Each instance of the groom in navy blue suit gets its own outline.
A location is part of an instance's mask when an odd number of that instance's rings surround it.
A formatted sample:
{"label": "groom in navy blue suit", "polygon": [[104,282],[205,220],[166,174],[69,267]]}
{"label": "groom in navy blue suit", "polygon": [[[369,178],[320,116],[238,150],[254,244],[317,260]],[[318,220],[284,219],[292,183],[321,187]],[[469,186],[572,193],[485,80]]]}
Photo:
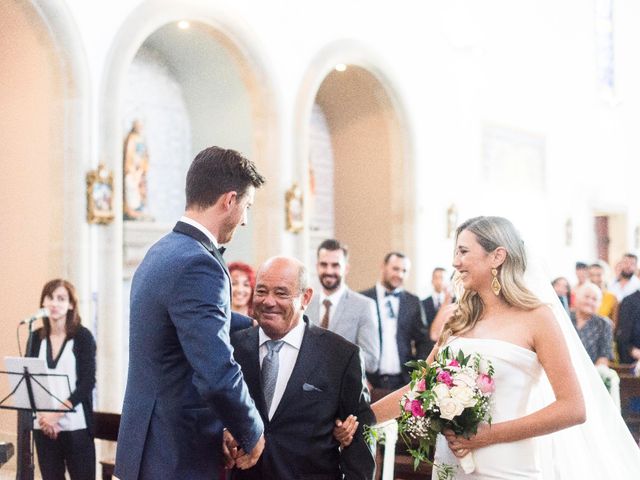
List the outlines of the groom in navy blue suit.
{"label": "groom in navy blue suit", "polygon": [[246,223],[247,210],[253,202],[255,190],[265,182],[253,163],[234,151],[211,146],[196,156],[187,174],[186,191],[187,207],[184,215],[172,231],[151,248],[135,273],[131,288],[129,371],[118,440],[115,473],[121,480],[151,479],[156,480],[209,480],[218,478],[222,463],[221,450],[223,425],[230,431],[245,454],[236,464],[246,469],[256,463],[264,447],[263,422],[250,396],[239,366],[233,359],[229,338],[230,317],[230,277],[218,246],[230,241],[237,227]]}

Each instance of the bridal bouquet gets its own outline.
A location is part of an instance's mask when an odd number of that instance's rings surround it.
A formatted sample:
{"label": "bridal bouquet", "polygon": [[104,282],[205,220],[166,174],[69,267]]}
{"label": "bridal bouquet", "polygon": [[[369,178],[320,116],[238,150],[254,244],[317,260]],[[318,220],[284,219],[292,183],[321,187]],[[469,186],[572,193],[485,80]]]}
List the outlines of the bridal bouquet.
{"label": "bridal bouquet", "polygon": [[[438,355],[435,361],[428,365],[426,361],[417,361],[407,364],[413,368],[411,375],[410,391],[404,395],[401,401],[401,415],[398,421],[398,431],[414,460],[414,469],[422,462],[430,462],[428,456],[431,449],[435,444],[437,435],[446,429],[451,429],[458,435],[462,435],[468,438],[476,433],[480,422],[491,422],[490,409],[490,398],[495,389],[493,378],[494,370],[492,364],[477,354],[467,356],[461,350],[454,356],[450,348],[446,347]],[[438,480],[452,478],[456,467],[448,465],[438,465]],[[475,468],[471,452],[459,460],[465,473],[471,473]]]}

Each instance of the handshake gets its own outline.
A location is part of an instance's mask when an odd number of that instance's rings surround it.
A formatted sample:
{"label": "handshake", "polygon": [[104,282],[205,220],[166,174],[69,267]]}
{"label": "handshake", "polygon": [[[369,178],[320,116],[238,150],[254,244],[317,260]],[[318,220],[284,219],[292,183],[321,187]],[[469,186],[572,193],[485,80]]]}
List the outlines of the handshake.
{"label": "handshake", "polygon": [[[264,433],[259,439],[257,443],[251,452],[247,453],[242,450],[235,439],[229,431],[225,429],[223,435],[222,449],[225,469],[231,469],[236,467],[242,470],[249,469],[255,465],[263,452],[265,444]],[[333,434],[334,438],[339,442],[342,449],[348,447],[351,443],[358,427],[359,423],[354,415],[350,415],[343,421],[336,418]]]}
{"label": "handshake", "polygon": [[258,441],[251,452],[246,452],[240,448],[237,442],[230,432],[225,429],[223,433],[223,439],[222,446],[225,469],[230,469],[236,467],[243,470],[253,467],[257,462],[263,452],[265,444],[264,434],[260,436]]}

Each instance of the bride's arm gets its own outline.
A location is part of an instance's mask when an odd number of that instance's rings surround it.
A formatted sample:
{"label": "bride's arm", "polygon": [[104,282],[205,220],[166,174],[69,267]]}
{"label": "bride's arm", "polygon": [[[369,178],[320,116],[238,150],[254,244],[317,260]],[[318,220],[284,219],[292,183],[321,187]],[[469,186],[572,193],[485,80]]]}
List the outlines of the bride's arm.
{"label": "bride's arm", "polygon": [[572,364],[567,346],[559,326],[550,309],[546,307],[541,307],[532,312],[533,317],[527,320],[532,330],[533,345],[552,387],[556,400],[547,406],[525,417],[495,424],[489,427],[479,429],[478,434],[469,440],[459,437],[447,436],[451,449],[473,449],[492,444],[510,442],[547,434],[584,422],[586,417],[584,402],[581,389]]}
{"label": "bride's arm", "polygon": [[[402,397],[409,389],[409,385],[406,385],[389,394],[371,405],[373,411],[376,418],[376,423],[381,423],[398,417],[400,412],[399,407],[399,403]],[[432,350],[427,359],[427,363],[431,363],[435,357],[438,348],[436,345]]]}

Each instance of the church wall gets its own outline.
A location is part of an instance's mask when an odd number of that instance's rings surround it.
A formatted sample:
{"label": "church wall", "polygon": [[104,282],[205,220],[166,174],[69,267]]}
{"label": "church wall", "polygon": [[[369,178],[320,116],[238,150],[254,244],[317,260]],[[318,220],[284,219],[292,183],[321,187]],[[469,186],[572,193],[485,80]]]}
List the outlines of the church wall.
{"label": "church wall", "polygon": [[[0,201],[1,235],[0,269],[4,278],[0,324],[0,352],[4,355],[18,356],[18,349],[15,331],[20,320],[31,315],[38,309],[41,289],[45,282],[53,278],[67,275],[69,271],[64,262],[65,246],[64,204],[65,172],[63,154],[63,126],[53,120],[63,117],[61,105],[61,70],[57,64],[50,38],[40,19],[29,9],[5,3],[0,6],[0,104],[2,108],[0,119],[0,186]],[[3,410],[0,416],[0,439],[15,441],[15,413]],[[26,343],[26,326],[21,326],[20,342],[23,353]],[[7,392],[8,385],[3,378],[0,384],[0,391]]]}

